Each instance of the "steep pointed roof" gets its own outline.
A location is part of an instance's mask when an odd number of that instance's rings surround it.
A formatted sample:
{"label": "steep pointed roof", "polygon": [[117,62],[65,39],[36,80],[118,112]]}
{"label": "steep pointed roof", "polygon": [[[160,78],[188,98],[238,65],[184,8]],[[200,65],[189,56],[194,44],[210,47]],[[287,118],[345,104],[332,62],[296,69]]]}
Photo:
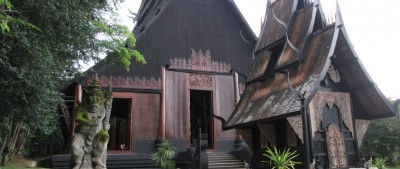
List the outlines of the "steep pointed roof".
{"label": "steep pointed roof", "polygon": [[[273,13],[279,11],[293,14],[285,21],[289,29],[285,29],[282,25],[283,32],[274,26],[264,26],[262,31],[262,36],[258,43],[256,57],[253,67],[248,79],[246,88],[239,102],[234,111],[228,120],[224,128],[228,129],[236,127],[245,127],[252,124],[269,121],[275,119],[298,115],[300,112],[300,102],[297,97],[289,88],[287,77],[283,71],[290,71],[290,81],[294,88],[301,93],[305,93],[306,103],[307,106],[314,96],[328,72],[329,67],[332,65],[336,67],[342,80],[341,84],[346,87],[345,91],[350,93],[353,99],[354,113],[355,118],[362,119],[373,119],[394,116],[394,111],[387,100],[373,82],[357,57],[356,53],[351,45],[341,18],[340,9],[336,13],[336,22],[332,24],[327,24],[325,20],[321,9],[318,0],[301,9],[298,9],[293,13],[293,5],[296,1],[277,0],[268,6],[267,13],[265,24],[277,24],[275,22],[280,22],[278,17],[287,15]],[[268,34],[272,34],[274,41],[271,41]],[[280,10],[270,10],[273,8],[285,8]],[[283,45],[281,49],[277,50],[276,46]],[[274,35],[279,35],[279,38],[275,38]],[[276,55],[277,51],[281,54]]]}
{"label": "steep pointed roof", "polygon": [[212,54],[214,61],[231,63],[232,68],[243,74],[248,74],[251,68],[254,46],[256,42],[256,37],[236,6],[232,0],[143,0],[137,16],[137,22],[133,32],[136,38],[136,49],[142,53],[147,61],[146,65],[132,61],[130,72],[125,71],[120,65],[97,65],[92,68],[99,76],[128,78],[142,77],[159,79],[160,75],[160,67],[169,64],[171,58],[191,58],[191,49],[204,51],[209,50]]}

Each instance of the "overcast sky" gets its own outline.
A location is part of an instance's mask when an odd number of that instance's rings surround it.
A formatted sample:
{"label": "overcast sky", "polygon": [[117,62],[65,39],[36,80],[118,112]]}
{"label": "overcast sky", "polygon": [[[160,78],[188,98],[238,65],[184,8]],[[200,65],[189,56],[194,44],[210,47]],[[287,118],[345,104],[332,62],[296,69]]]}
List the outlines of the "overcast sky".
{"label": "overcast sky", "polygon": [[[400,5],[400,0],[339,0],[339,3],[343,18],[345,27],[352,43],[361,61],[374,81],[378,86],[386,97],[390,97],[394,99],[400,98],[400,49],[400,21],[400,11],[398,8]],[[260,30],[261,21],[265,13],[266,5],[266,0],[235,0],[237,5],[257,36]],[[129,15],[128,8],[133,12],[137,12],[140,4],[141,0],[126,0],[119,11],[120,15],[125,18]],[[335,6],[335,0],[319,0],[323,3],[328,4],[329,7]],[[134,26],[132,20],[128,18],[123,20],[125,25],[131,28]]]}

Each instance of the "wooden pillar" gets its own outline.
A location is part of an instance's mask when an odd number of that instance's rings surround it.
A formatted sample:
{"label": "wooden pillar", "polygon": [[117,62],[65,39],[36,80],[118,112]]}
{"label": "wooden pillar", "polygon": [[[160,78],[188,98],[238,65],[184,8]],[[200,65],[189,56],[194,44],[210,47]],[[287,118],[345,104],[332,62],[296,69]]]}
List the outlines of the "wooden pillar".
{"label": "wooden pillar", "polygon": [[160,98],[161,104],[159,119],[159,134],[158,139],[163,140],[165,139],[165,111],[166,102],[165,104],[166,98],[166,94],[165,96],[166,89],[165,74],[166,70],[165,67],[161,67],[161,100]]}
{"label": "wooden pillar", "polygon": [[[240,99],[240,91],[239,87],[238,74],[237,72],[234,72],[234,84],[235,100],[235,106],[237,105]],[[242,138],[240,129],[236,129],[236,138],[237,140],[241,140]]]}
{"label": "wooden pillar", "polygon": [[76,113],[78,105],[78,104],[82,102],[82,88],[80,84],[78,84],[75,86],[74,93],[74,100],[73,109],[71,117],[71,136],[75,135],[74,134],[74,130],[77,124],[76,121]]}

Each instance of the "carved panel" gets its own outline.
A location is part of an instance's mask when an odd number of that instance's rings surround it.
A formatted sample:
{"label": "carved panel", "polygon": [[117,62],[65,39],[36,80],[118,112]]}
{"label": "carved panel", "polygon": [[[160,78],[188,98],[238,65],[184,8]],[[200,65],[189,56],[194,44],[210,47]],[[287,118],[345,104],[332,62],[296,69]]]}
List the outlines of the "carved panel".
{"label": "carved panel", "polygon": [[[110,85],[114,88],[128,88],[147,89],[161,89],[161,80],[160,78],[157,80],[153,78],[148,79],[144,77],[142,78],[135,77],[133,80],[131,77],[120,77],[122,76],[117,77],[109,76],[109,77],[102,75],[99,79],[99,85],[102,87],[106,87]],[[93,78],[94,77],[90,78],[87,78],[86,85],[90,84]]]}
{"label": "carved panel", "polygon": [[192,51],[191,58],[188,59],[184,58],[176,58],[170,59],[170,68],[174,69],[195,70],[203,71],[216,72],[220,72],[227,73],[231,71],[231,65],[224,62],[212,61],[211,55],[209,50],[206,51],[204,55],[200,49],[198,53],[193,49],[191,49]]}
{"label": "carved panel", "polygon": [[330,168],[336,168],[347,167],[347,157],[345,148],[344,139],[342,133],[340,129],[337,125],[333,123],[328,128],[326,133],[326,138],[328,153]]}
{"label": "carved panel", "polygon": [[302,143],[304,143],[303,136],[303,132],[302,119],[299,117],[289,117],[291,118],[287,118],[287,119],[289,123],[292,127],[295,132],[300,139]]}
{"label": "carved panel", "polygon": [[367,120],[356,119],[355,122],[356,130],[358,145],[360,147],[362,143],[363,139],[368,128],[369,124],[369,122],[371,121]]}
{"label": "carved panel", "polygon": [[322,119],[322,110],[327,104],[329,108],[331,108],[335,105],[337,106],[340,112],[341,117],[345,124],[351,132],[354,138],[354,133],[353,126],[351,110],[351,104],[350,97],[348,93],[336,92],[324,92],[318,91],[320,92],[317,92],[312,101],[310,104],[311,121],[312,125],[313,134],[320,126]]}
{"label": "carved panel", "polygon": [[211,88],[213,86],[212,75],[200,74],[190,74],[189,82],[189,86],[191,87],[198,88]]}

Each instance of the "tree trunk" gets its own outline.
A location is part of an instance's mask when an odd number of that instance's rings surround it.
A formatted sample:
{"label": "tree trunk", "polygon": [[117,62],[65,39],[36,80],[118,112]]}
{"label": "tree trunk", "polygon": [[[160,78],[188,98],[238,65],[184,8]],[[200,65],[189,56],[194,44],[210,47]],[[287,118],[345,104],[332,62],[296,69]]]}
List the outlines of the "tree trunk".
{"label": "tree trunk", "polygon": [[[7,144],[8,137],[5,137],[0,149],[0,157],[2,157],[3,152],[5,148],[6,142]],[[2,159],[4,158],[0,158],[0,167],[2,164]]]}
{"label": "tree trunk", "polygon": [[1,151],[3,159],[2,160],[1,165],[3,165],[10,161],[13,156],[17,153],[15,150],[15,148],[21,128],[23,123],[22,120],[18,120],[14,119],[13,121],[11,130],[8,137],[5,141],[4,144],[5,146],[2,152]]}

